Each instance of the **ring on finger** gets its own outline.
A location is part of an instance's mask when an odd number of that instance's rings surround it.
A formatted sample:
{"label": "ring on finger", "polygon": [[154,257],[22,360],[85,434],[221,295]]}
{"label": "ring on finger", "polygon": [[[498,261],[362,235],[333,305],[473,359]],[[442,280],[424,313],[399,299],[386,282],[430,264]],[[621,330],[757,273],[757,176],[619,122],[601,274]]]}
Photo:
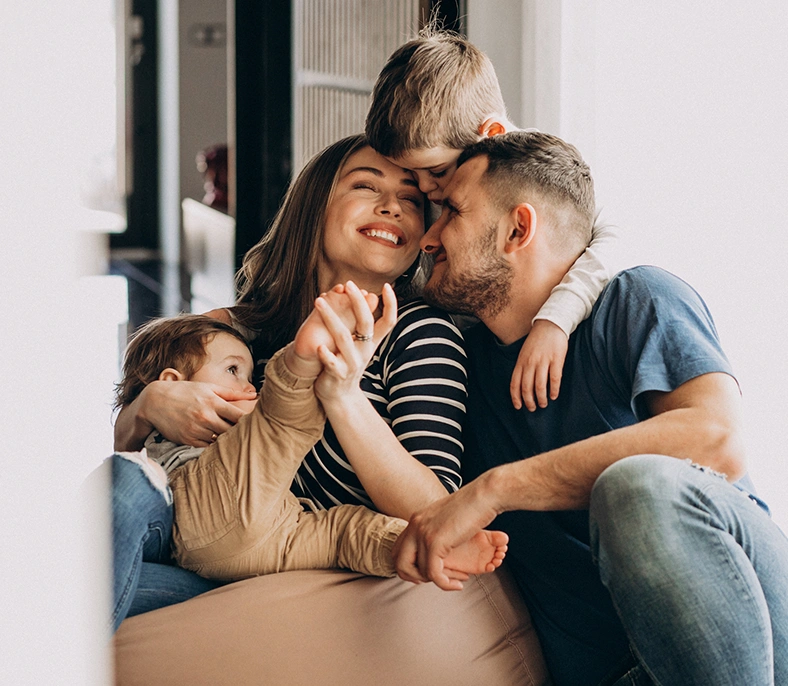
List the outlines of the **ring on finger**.
{"label": "ring on finger", "polygon": [[373,340],[373,334],[362,334],[355,330],[352,335],[352,336],[355,341],[362,342],[367,342]]}
{"label": "ring on finger", "polygon": [[213,432],[209,440],[210,443],[214,443],[217,439],[218,438],[218,434],[215,432]]}

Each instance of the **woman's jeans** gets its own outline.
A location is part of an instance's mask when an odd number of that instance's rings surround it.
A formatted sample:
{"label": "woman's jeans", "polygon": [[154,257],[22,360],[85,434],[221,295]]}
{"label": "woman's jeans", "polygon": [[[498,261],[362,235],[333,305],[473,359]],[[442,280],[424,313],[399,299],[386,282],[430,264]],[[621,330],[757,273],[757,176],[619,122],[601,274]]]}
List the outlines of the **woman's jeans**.
{"label": "woman's jeans", "polygon": [[728,686],[788,684],[788,540],[758,503],[714,473],[685,461],[657,455],[640,455],[623,460],[609,467],[598,479],[591,494],[591,542],[602,580],[609,590],[639,664],[616,684],[636,684]]}
{"label": "woman's jeans", "polygon": [[162,492],[153,485],[138,464],[114,454],[109,460],[112,470],[113,564],[113,601],[112,626],[115,631],[124,618],[177,603],[218,587],[222,583],[205,579],[194,573],[175,566],[171,559],[171,547],[173,510]]}

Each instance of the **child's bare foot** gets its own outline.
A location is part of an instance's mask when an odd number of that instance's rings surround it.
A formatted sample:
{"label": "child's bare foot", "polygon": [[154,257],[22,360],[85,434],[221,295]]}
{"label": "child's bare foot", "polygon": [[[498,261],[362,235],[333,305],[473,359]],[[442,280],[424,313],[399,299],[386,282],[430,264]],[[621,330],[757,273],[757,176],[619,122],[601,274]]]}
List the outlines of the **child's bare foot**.
{"label": "child's bare foot", "polygon": [[[467,542],[452,549],[448,556],[442,561],[447,576],[461,579],[464,575],[494,572],[502,563],[508,548],[509,537],[505,532],[482,530]],[[450,572],[460,573],[456,576]]]}

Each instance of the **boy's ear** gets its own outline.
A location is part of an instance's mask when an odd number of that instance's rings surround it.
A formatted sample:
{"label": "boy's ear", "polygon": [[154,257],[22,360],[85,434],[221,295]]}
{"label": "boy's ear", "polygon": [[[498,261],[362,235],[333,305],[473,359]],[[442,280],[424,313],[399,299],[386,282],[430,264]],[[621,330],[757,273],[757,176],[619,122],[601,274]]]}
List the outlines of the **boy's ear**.
{"label": "boy's ear", "polygon": [[480,125],[478,131],[480,137],[485,138],[506,133],[506,125],[503,119],[498,117],[496,114],[484,120]]}
{"label": "boy's ear", "polygon": [[173,368],[166,368],[159,374],[158,380],[169,381],[176,381],[185,380],[184,374]]}
{"label": "boy's ear", "polygon": [[516,206],[510,213],[510,228],[506,240],[504,251],[506,253],[514,253],[528,246],[535,236],[538,224],[538,217],[535,209],[530,203],[523,203]]}

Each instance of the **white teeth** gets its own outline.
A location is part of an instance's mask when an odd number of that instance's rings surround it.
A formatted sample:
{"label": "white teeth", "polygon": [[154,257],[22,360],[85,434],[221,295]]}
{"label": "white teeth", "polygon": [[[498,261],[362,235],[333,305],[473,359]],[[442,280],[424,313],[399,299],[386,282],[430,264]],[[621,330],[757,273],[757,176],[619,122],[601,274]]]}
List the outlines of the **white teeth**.
{"label": "white teeth", "polygon": [[395,245],[399,243],[398,237],[394,234],[386,231],[378,230],[366,230],[366,235],[383,239],[389,241]]}

